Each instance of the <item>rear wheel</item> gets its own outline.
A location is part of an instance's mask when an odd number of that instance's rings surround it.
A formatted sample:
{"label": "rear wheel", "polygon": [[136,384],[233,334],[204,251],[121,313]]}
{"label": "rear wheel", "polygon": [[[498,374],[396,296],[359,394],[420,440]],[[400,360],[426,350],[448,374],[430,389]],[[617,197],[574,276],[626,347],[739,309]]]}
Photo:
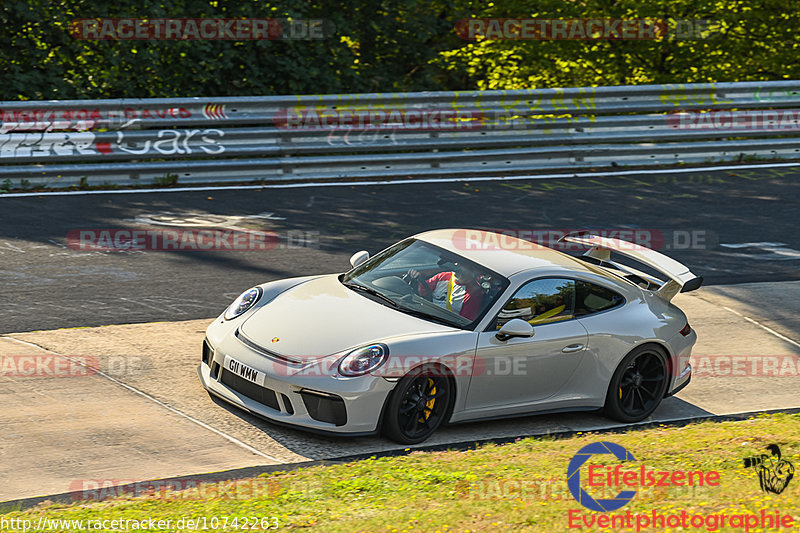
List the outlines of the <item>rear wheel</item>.
{"label": "rear wheel", "polygon": [[667,357],[661,348],[653,345],[645,345],[635,349],[626,356],[613,375],[607,394],[604,411],[607,416],[623,422],[637,422],[646,418],[657,408],[664,396],[668,384]]}
{"label": "rear wheel", "polygon": [[426,440],[443,422],[448,412],[453,392],[450,378],[440,369],[429,365],[411,371],[399,381],[392,394],[384,417],[384,433],[394,441],[404,444],[414,444]]}

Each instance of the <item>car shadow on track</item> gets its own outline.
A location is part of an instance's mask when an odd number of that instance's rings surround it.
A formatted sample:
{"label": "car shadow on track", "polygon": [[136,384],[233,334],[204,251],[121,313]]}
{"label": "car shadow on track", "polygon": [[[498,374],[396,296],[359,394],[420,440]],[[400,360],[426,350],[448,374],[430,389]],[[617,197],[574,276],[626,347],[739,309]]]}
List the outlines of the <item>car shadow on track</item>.
{"label": "car shadow on track", "polygon": [[209,395],[215,404],[260,431],[275,443],[267,449],[257,446],[261,451],[288,462],[294,462],[303,459],[321,460],[413,449],[439,448],[451,445],[455,447],[487,441],[505,441],[532,436],[548,436],[581,432],[635,429],[644,425],[712,417],[714,414],[676,397],[667,398],[650,418],[638,424],[624,424],[603,416],[599,410],[591,411],[533,415],[503,419],[462,423],[439,428],[433,436],[421,444],[408,446],[396,443],[380,435],[355,437],[351,436],[330,436],[313,433],[273,423]]}

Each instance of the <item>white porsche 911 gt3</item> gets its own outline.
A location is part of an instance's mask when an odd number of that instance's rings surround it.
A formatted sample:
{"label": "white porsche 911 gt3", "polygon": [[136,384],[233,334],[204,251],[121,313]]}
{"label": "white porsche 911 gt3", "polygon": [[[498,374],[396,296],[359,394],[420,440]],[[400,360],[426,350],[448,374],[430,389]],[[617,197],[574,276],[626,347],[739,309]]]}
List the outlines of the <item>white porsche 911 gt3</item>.
{"label": "white porsche 911 gt3", "polygon": [[198,371],[203,386],[213,395],[271,421],[309,430],[338,434],[370,434],[381,432],[401,443],[423,442],[442,424],[547,412],[603,409],[606,415],[628,423],[648,418],[664,398],[687,386],[691,376],[689,359],[696,337],[683,312],[670,302],[677,293],[697,289],[703,281],[683,265],[655,251],[627,242],[576,231],[561,240],[589,248],[583,256],[575,257],[547,247],[490,232],[456,229],[431,231],[407,238],[372,257],[365,251],[352,255],[350,272],[271,281],[245,291],[208,327]]}

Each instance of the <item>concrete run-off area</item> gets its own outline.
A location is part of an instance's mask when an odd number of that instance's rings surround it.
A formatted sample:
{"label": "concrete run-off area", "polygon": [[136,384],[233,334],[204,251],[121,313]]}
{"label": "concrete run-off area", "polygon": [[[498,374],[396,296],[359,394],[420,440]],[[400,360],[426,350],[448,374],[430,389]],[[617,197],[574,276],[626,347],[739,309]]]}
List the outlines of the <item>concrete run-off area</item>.
{"label": "concrete run-off area", "polygon": [[[122,485],[144,480],[222,471],[258,465],[277,465],[404,449],[381,437],[327,438],[271,424],[209,397],[200,384],[195,370],[200,360],[201,345],[209,319],[14,333],[0,336],[0,355],[6,367],[17,365],[17,373],[4,371],[0,377],[0,399],[4,406],[3,431],[0,435],[0,502],[70,492],[89,486]],[[663,402],[652,420],[658,422],[800,407],[800,377],[798,373],[800,281],[706,287],[677,297],[675,301],[686,313],[699,339],[694,351],[695,378],[685,390]],[[571,413],[456,425],[440,429],[423,447],[571,431],[588,431],[621,426],[597,413]]]}

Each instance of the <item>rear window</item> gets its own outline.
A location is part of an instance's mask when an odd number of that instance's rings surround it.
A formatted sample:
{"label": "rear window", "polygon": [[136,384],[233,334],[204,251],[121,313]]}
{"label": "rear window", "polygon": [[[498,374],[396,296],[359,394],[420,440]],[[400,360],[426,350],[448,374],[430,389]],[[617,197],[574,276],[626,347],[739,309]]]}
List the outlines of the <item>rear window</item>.
{"label": "rear window", "polygon": [[576,284],[575,316],[585,316],[594,313],[607,310],[622,305],[625,301],[624,297],[613,290],[591,283],[579,280]]}

